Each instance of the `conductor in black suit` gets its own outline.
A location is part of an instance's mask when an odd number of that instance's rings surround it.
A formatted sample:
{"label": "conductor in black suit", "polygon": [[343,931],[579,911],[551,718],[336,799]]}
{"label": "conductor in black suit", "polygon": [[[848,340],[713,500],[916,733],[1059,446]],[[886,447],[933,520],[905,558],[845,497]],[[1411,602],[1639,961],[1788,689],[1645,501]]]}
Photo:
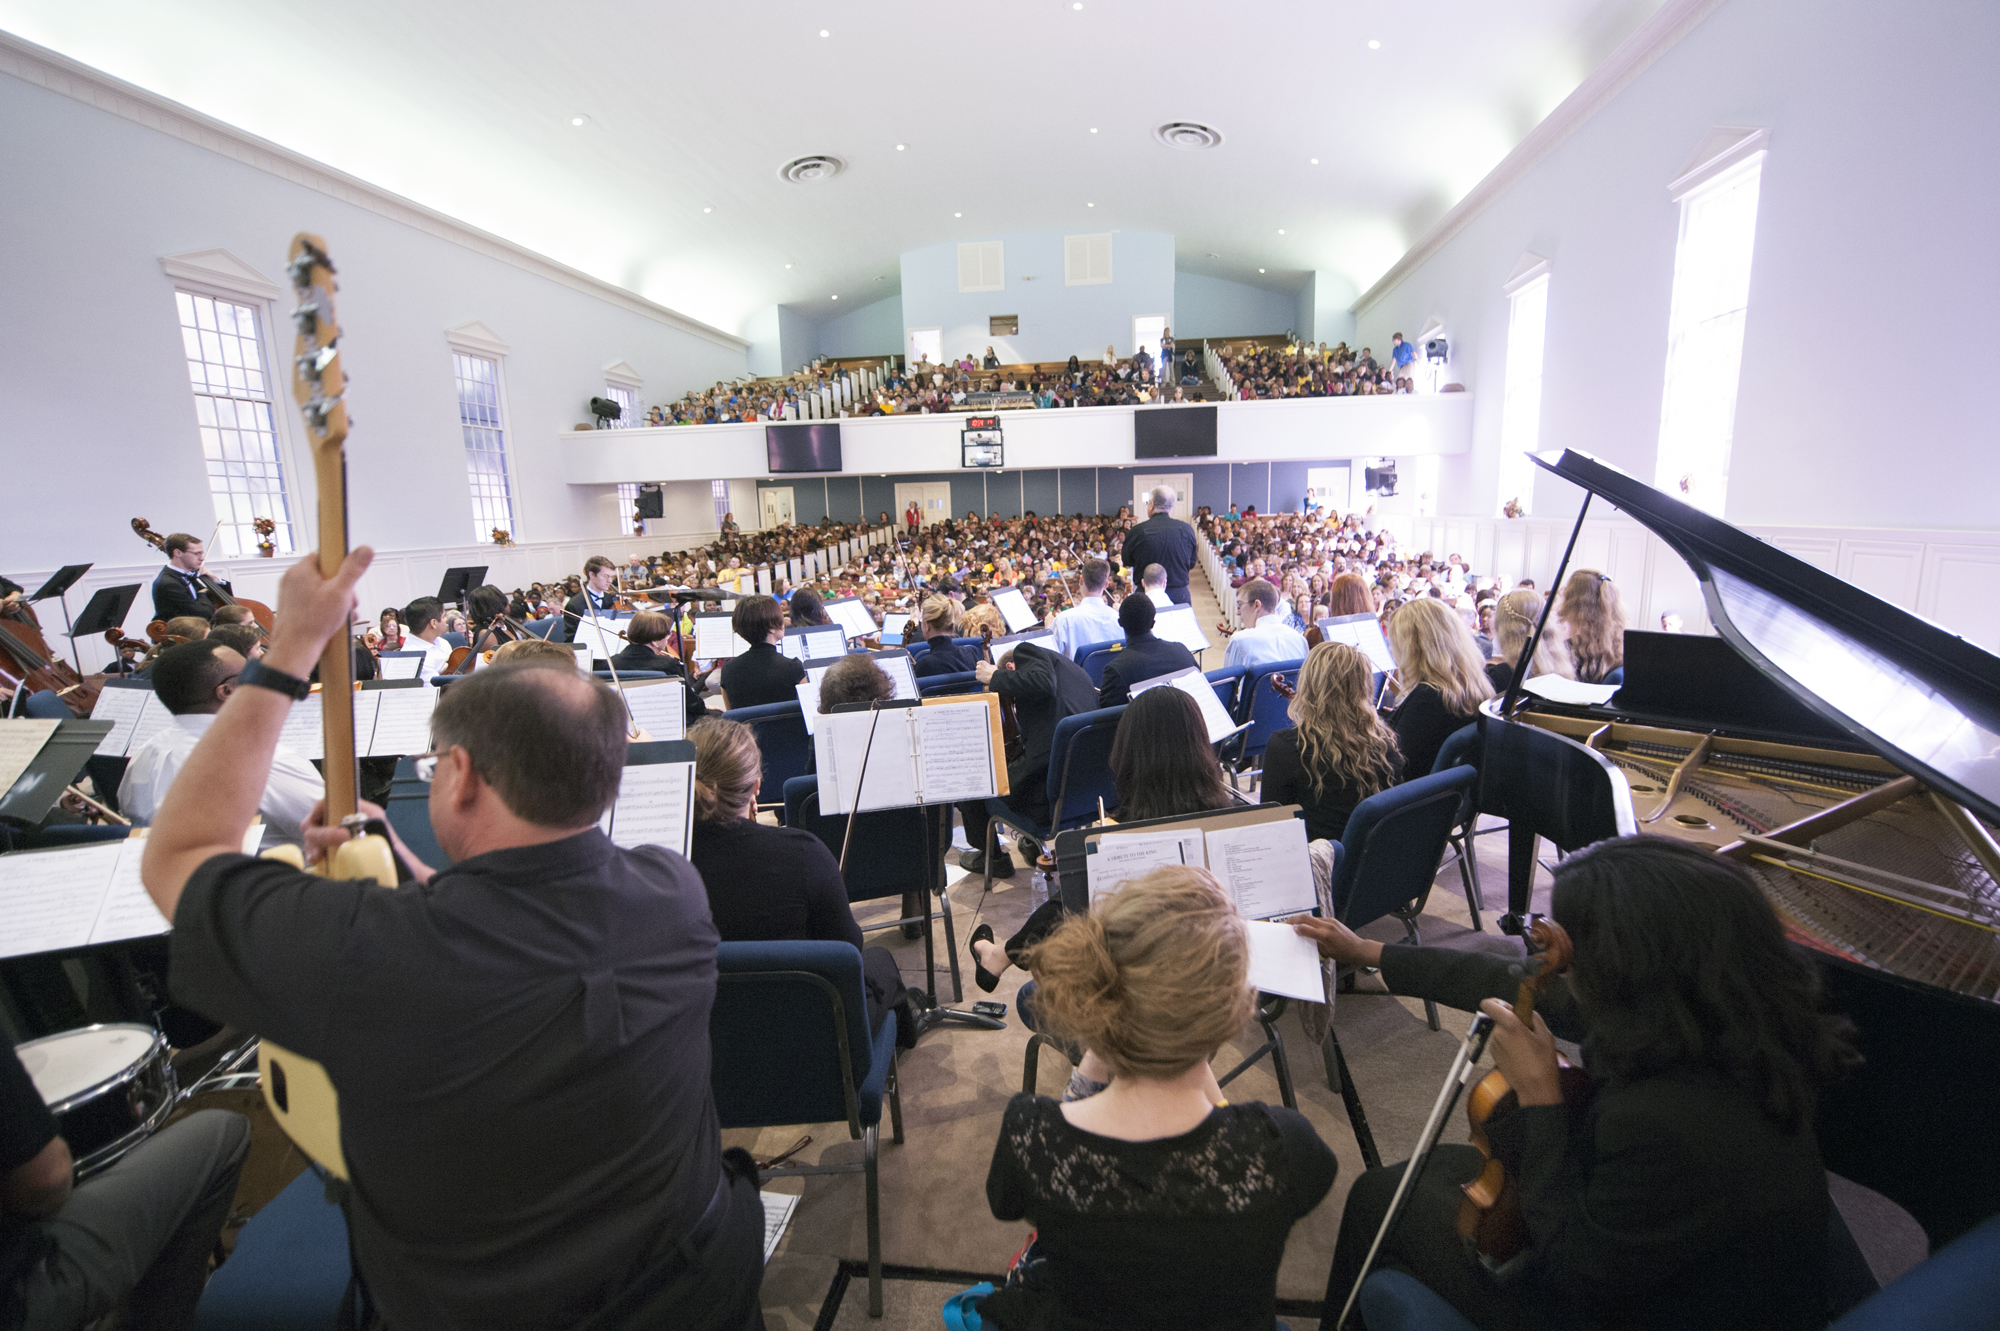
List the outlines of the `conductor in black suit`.
{"label": "conductor in black suit", "polygon": [[615,576],[615,565],[607,556],[593,555],[584,565],[585,589],[567,601],[561,631],[562,641],[574,641],[577,623],[598,616],[611,619],[617,598],[611,589]]}
{"label": "conductor in black suit", "polygon": [[1149,496],[1149,519],[1135,525],[1126,536],[1121,552],[1122,563],[1132,570],[1142,570],[1149,564],[1158,563],[1166,573],[1166,594],[1176,604],[1190,604],[1189,574],[1197,555],[1197,537],[1191,525],[1170,516],[1176,495],[1172,489],[1163,486],[1154,489]]}
{"label": "conductor in black suit", "polygon": [[1120,605],[1118,618],[1126,637],[1123,649],[1113,653],[1105,666],[1099,700],[1101,709],[1129,703],[1133,684],[1195,666],[1195,659],[1187,647],[1178,641],[1158,639],[1153,632],[1158,610],[1143,590],[1128,595]]}
{"label": "conductor in black suit", "polygon": [[[200,539],[186,533],[172,533],[165,538],[164,547],[169,561],[152,583],[154,618],[164,620],[190,616],[211,620],[216,609],[199,577],[205,559],[205,545]],[[231,587],[228,582],[220,582],[225,591]]]}

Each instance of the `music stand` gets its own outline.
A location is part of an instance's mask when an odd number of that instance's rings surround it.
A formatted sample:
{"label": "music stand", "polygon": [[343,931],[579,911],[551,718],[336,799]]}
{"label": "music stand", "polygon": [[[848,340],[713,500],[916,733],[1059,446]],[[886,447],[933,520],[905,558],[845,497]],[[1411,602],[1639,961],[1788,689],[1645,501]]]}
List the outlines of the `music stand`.
{"label": "music stand", "polygon": [[[67,634],[71,641],[73,658],[77,656],[76,639],[81,636],[101,634],[108,630],[122,627],[142,584],[128,584],[119,586],[98,588]],[[68,618],[65,598],[64,604],[66,623]],[[77,672],[83,673],[79,663]]]}
{"label": "music stand", "polygon": [[447,604],[462,604],[465,596],[470,588],[484,584],[488,566],[449,567],[444,573],[437,599]]}
{"label": "music stand", "polygon": [[86,564],[63,566],[46,581],[43,586],[27,599],[30,604],[54,597],[60,598],[65,615],[66,633],[72,637],[72,657],[79,674],[82,670],[73,639],[74,633],[68,633],[70,622],[66,601],[66,591],[94,565]]}

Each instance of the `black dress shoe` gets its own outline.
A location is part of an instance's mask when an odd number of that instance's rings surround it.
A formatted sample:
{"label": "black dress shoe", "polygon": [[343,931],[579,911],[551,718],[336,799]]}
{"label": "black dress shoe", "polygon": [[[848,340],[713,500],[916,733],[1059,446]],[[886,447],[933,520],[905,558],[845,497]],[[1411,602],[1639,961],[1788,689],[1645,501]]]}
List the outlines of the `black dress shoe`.
{"label": "black dress shoe", "polygon": [[[972,875],[983,875],[986,871],[986,860],[983,852],[972,851],[960,853],[959,865]],[[1003,878],[1014,876],[1015,867],[1012,858],[1003,851],[997,854],[993,862],[992,876]]]}

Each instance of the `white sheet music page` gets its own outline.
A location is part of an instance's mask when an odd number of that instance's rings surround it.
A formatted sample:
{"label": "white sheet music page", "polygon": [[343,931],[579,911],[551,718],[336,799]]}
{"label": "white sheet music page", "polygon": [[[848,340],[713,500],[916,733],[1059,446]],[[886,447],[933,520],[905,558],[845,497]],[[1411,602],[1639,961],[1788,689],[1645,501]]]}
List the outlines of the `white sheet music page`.
{"label": "white sheet music page", "polygon": [[19,718],[0,720],[0,793],[4,793],[17,780],[55,732],[61,721],[54,719]]}
{"label": "white sheet music page", "polygon": [[1215,743],[1242,728],[1229,716],[1211,682],[1198,670],[1190,667],[1173,673],[1132,684],[1130,691],[1133,698],[1155,687],[1169,686],[1186,693],[1195,700],[1200,709],[1210,742]]}
{"label": "white sheet music page", "polygon": [[696,615],[695,620],[695,655],[697,659],[706,660],[730,659],[749,650],[749,644],[733,631],[730,617],[725,615]]}
{"label": "white sheet music page", "polygon": [[[897,708],[820,715],[813,736],[823,813],[836,814],[913,806],[921,803],[918,793],[912,716],[925,709]],[[862,783],[857,801],[856,782]]]}
{"label": "white sheet music page", "polygon": [[1245,920],[1249,953],[1249,983],[1261,992],[1312,1002],[1326,1002],[1326,991],[1317,946],[1310,940],[1300,935],[1288,924],[1259,920]]}
{"label": "white sheet music page", "polygon": [[633,720],[656,741],[679,740],[685,738],[686,724],[685,688],[678,678],[653,681],[636,681],[622,684],[622,691]]}
{"label": "white sheet music page", "polygon": [[404,680],[418,678],[418,673],[426,654],[422,652],[385,652],[380,654],[377,661],[379,676],[384,679]]}
{"label": "white sheet music page", "polygon": [[613,807],[609,834],[615,845],[627,848],[649,845],[662,846],[687,856],[691,820],[694,765],[690,763],[651,763],[624,767],[619,792]]}
{"label": "white sheet music page", "polygon": [[86,946],[122,850],[122,843],[104,842],[57,850],[0,855],[0,958]]}
{"label": "white sheet music page", "polygon": [[114,727],[100,742],[94,752],[99,756],[121,757],[129,754],[135,726],[144,710],[155,703],[153,690],[148,687],[115,687],[108,680],[92,712],[91,720],[111,721]]}
{"label": "white sheet music page", "polygon": [[1115,891],[1128,880],[1140,877],[1159,867],[1189,865],[1205,867],[1204,834],[1200,827],[1152,832],[1112,833],[1101,836],[1086,855],[1086,878],[1091,901]]}
{"label": "white sheet music page", "polygon": [[612,660],[625,646],[624,640],[615,635],[622,630],[616,629],[616,621],[607,617],[584,618],[576,623],[572,643],[583,643],[589,646],[593,659]]}
{"label": "white sheet music page", "polygon": [[967,704],[944,704],[919,708],[913,715],[916,732],[917,786],[922,803],[933,804],[991,798],[997,795],[990,709],[983,701]]}
{"label": "white sheet music page", "polygon": [[1209,869],[1235,900],[1240,914],[1251,920],[1308,912],[1318,905],[1304,823],[1300,818],[1285,819],[1209,831],[1207,839]]}
{"label": "white sheet music page", "polygon": [[816,722],[819,710],[820,681],[825,673],[823,669],[816,675],[809,671],[807,678],[795,685],[795,690],[802,709],[802,718],[810,736],[816,736],[817,730]]}
{"label": "white sheet music page", "polygon": [[1039,622],[1019,588],[1010,587],[993,590],[989,596],[991,603],[1001,611],[1009,633],[1019,633],[1037,626]]}
{"label": "white sheet music page", "polygon": [[904,655],[876,657],[877,666],[887,674],[893,686],[892,698],[899,700],[919,700],[920,692],[914,673],[913,659]]}
{"label": "white sheet music page", "polygon": [[437,701],[438,688],[427,684],[418,688],[365,690],[362,696],[372,695],[377,701],[372,737],[365,753],[372,757],[426,753],[431,749],[430,720]]}
{"label": "white sheet music page", "polygon": [[323,704],[321,693],[314,691],[307,698],[294,704],[284,722],[279,739],[279,744],[296,755],[310,759],[324,759]]}
{"label": "white sheet music page", "polygon": [[1191,652],[1198,653],[1208,648],[1210,644],[1199,623],[1193,608],[1189,606],[1177,606],[1171,610],[1158,612],[1156,619],[1154,631],[1156,637],[1179,642],[1188,647]]}
{"label": "white sheet music page", "polygon": [[128,754],[134,754],[156,735],[174,723],[174,718],[167,708],[154,697],[152,703],[141,712],[131,733]]}
{"label": "white sheet music page", "polygon": [[115,844],[120,852],[109,881],[109,886],[89,935],[89,941],[92,945],[160,935],[170,932],[171,924],[160,912],[143,885],[139,870],[145,846],[144,837],[132,837]]}

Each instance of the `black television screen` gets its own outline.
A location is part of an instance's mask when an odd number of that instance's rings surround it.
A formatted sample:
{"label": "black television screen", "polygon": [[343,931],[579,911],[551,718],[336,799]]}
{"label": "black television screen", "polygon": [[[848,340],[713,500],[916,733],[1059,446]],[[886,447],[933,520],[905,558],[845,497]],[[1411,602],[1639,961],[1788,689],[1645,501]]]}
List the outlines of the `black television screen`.
{"label": "black television screen", "polygon": [[1163,406],[1155,408],[1140,408],[1134,414],[1135,459],[1151,459],[1190,457],[1212,457],[1217,455],[1216,410],[1213,406]]}
{"label": "black television screen", "polygon": [[840,429],[838,422],[807,423],[767,425],[767,465],[770,473],[839,472],[842,468]]}

